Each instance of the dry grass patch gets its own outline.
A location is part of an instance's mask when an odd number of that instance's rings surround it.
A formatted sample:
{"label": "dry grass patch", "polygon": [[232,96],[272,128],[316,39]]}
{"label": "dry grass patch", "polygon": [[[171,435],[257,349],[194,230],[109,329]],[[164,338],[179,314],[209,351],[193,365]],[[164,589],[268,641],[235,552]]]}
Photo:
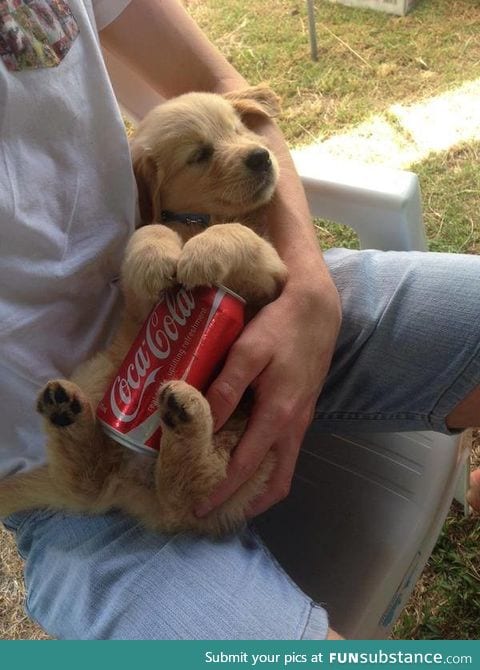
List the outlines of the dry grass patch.
{"label": "dry grass patch", "polygon": [[4,529],[0,523],[0,640],[41,640],[50,639],[41,628],[32,622],[24,612],[25,590],[23,579],[23,562],[18,555],[12,534]]}

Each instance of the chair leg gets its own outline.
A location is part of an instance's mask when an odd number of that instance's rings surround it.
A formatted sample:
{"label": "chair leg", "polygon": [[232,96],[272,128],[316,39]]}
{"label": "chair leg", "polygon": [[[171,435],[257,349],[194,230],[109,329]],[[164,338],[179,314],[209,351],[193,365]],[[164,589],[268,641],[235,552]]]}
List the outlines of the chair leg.
{"label": "chair leg", "polygon": [[466,497],[469,486],[470,473],[471,467],[471,448],[473,432],[470,428],[464,432],[461,437],[459,447],[461,454],[460,458],[464,459],[464,463],[456,484],[454,495],[454,499],[463,506],[464,516],[467,517],[471,514],[471,510]]}
{"label": "chair leg", "polygon": [[311,57],[313,61],[318,61],[318,53],[316,35],[316,30],[314,10],[314,4],[313,0],[307,0],[307,8],[309,27],[310,43]]}

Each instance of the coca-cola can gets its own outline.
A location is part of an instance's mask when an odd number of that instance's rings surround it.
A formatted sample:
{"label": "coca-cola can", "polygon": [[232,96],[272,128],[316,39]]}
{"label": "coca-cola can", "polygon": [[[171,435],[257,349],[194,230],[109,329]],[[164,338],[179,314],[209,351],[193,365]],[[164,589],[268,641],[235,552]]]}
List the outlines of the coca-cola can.
{"label": "coca-cola can", "polygon": [[191,290],[180,286],[165,292],[146,320],[121,365],[119,370],[98,406],[96,415],[105,433],[121,444],[137,451],[154,455],[159,449],[161,433],[160,418],[157,409],[157,395],[159,387],[167,380],[184,380],[201,391],[207,388],[232,345],[244,327],[244,299],[223,287],[201,287]]}

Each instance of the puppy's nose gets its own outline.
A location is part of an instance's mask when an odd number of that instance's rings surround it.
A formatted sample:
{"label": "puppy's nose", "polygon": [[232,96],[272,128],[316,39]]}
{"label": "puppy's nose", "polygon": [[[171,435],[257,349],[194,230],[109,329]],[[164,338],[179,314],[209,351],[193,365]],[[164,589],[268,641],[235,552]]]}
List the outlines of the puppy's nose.
{"label": "puppy's nose", "polygon": [[253,150],[249,153],[245,160],[246,166],[251,170],[255,172],[265,172],[271,169],[271,162],[270,155],[268,150],[261,148]]}

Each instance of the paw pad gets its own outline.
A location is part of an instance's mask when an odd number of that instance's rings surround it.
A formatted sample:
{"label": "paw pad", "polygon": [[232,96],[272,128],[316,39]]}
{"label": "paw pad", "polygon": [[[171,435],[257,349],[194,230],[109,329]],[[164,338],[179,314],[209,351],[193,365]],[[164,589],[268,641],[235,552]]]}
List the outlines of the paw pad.
{"label": "paw pad", "polygon": [[166,426],[173,429],[190,421],[192,417],[184,405],[176,395],[171,386],[167,384],[161,391],[159,397],[159,406],[161,417]]}
{"label": "paw pad", "polygon": [[82,406],[79,400],[73,393],[69,393],[60,382],[49,382],[40,395],[37,404],[37,411],[48,419],[54,425],[60,427],[66,427],[72,425],[75,421],[77,417],[82,411]]}

